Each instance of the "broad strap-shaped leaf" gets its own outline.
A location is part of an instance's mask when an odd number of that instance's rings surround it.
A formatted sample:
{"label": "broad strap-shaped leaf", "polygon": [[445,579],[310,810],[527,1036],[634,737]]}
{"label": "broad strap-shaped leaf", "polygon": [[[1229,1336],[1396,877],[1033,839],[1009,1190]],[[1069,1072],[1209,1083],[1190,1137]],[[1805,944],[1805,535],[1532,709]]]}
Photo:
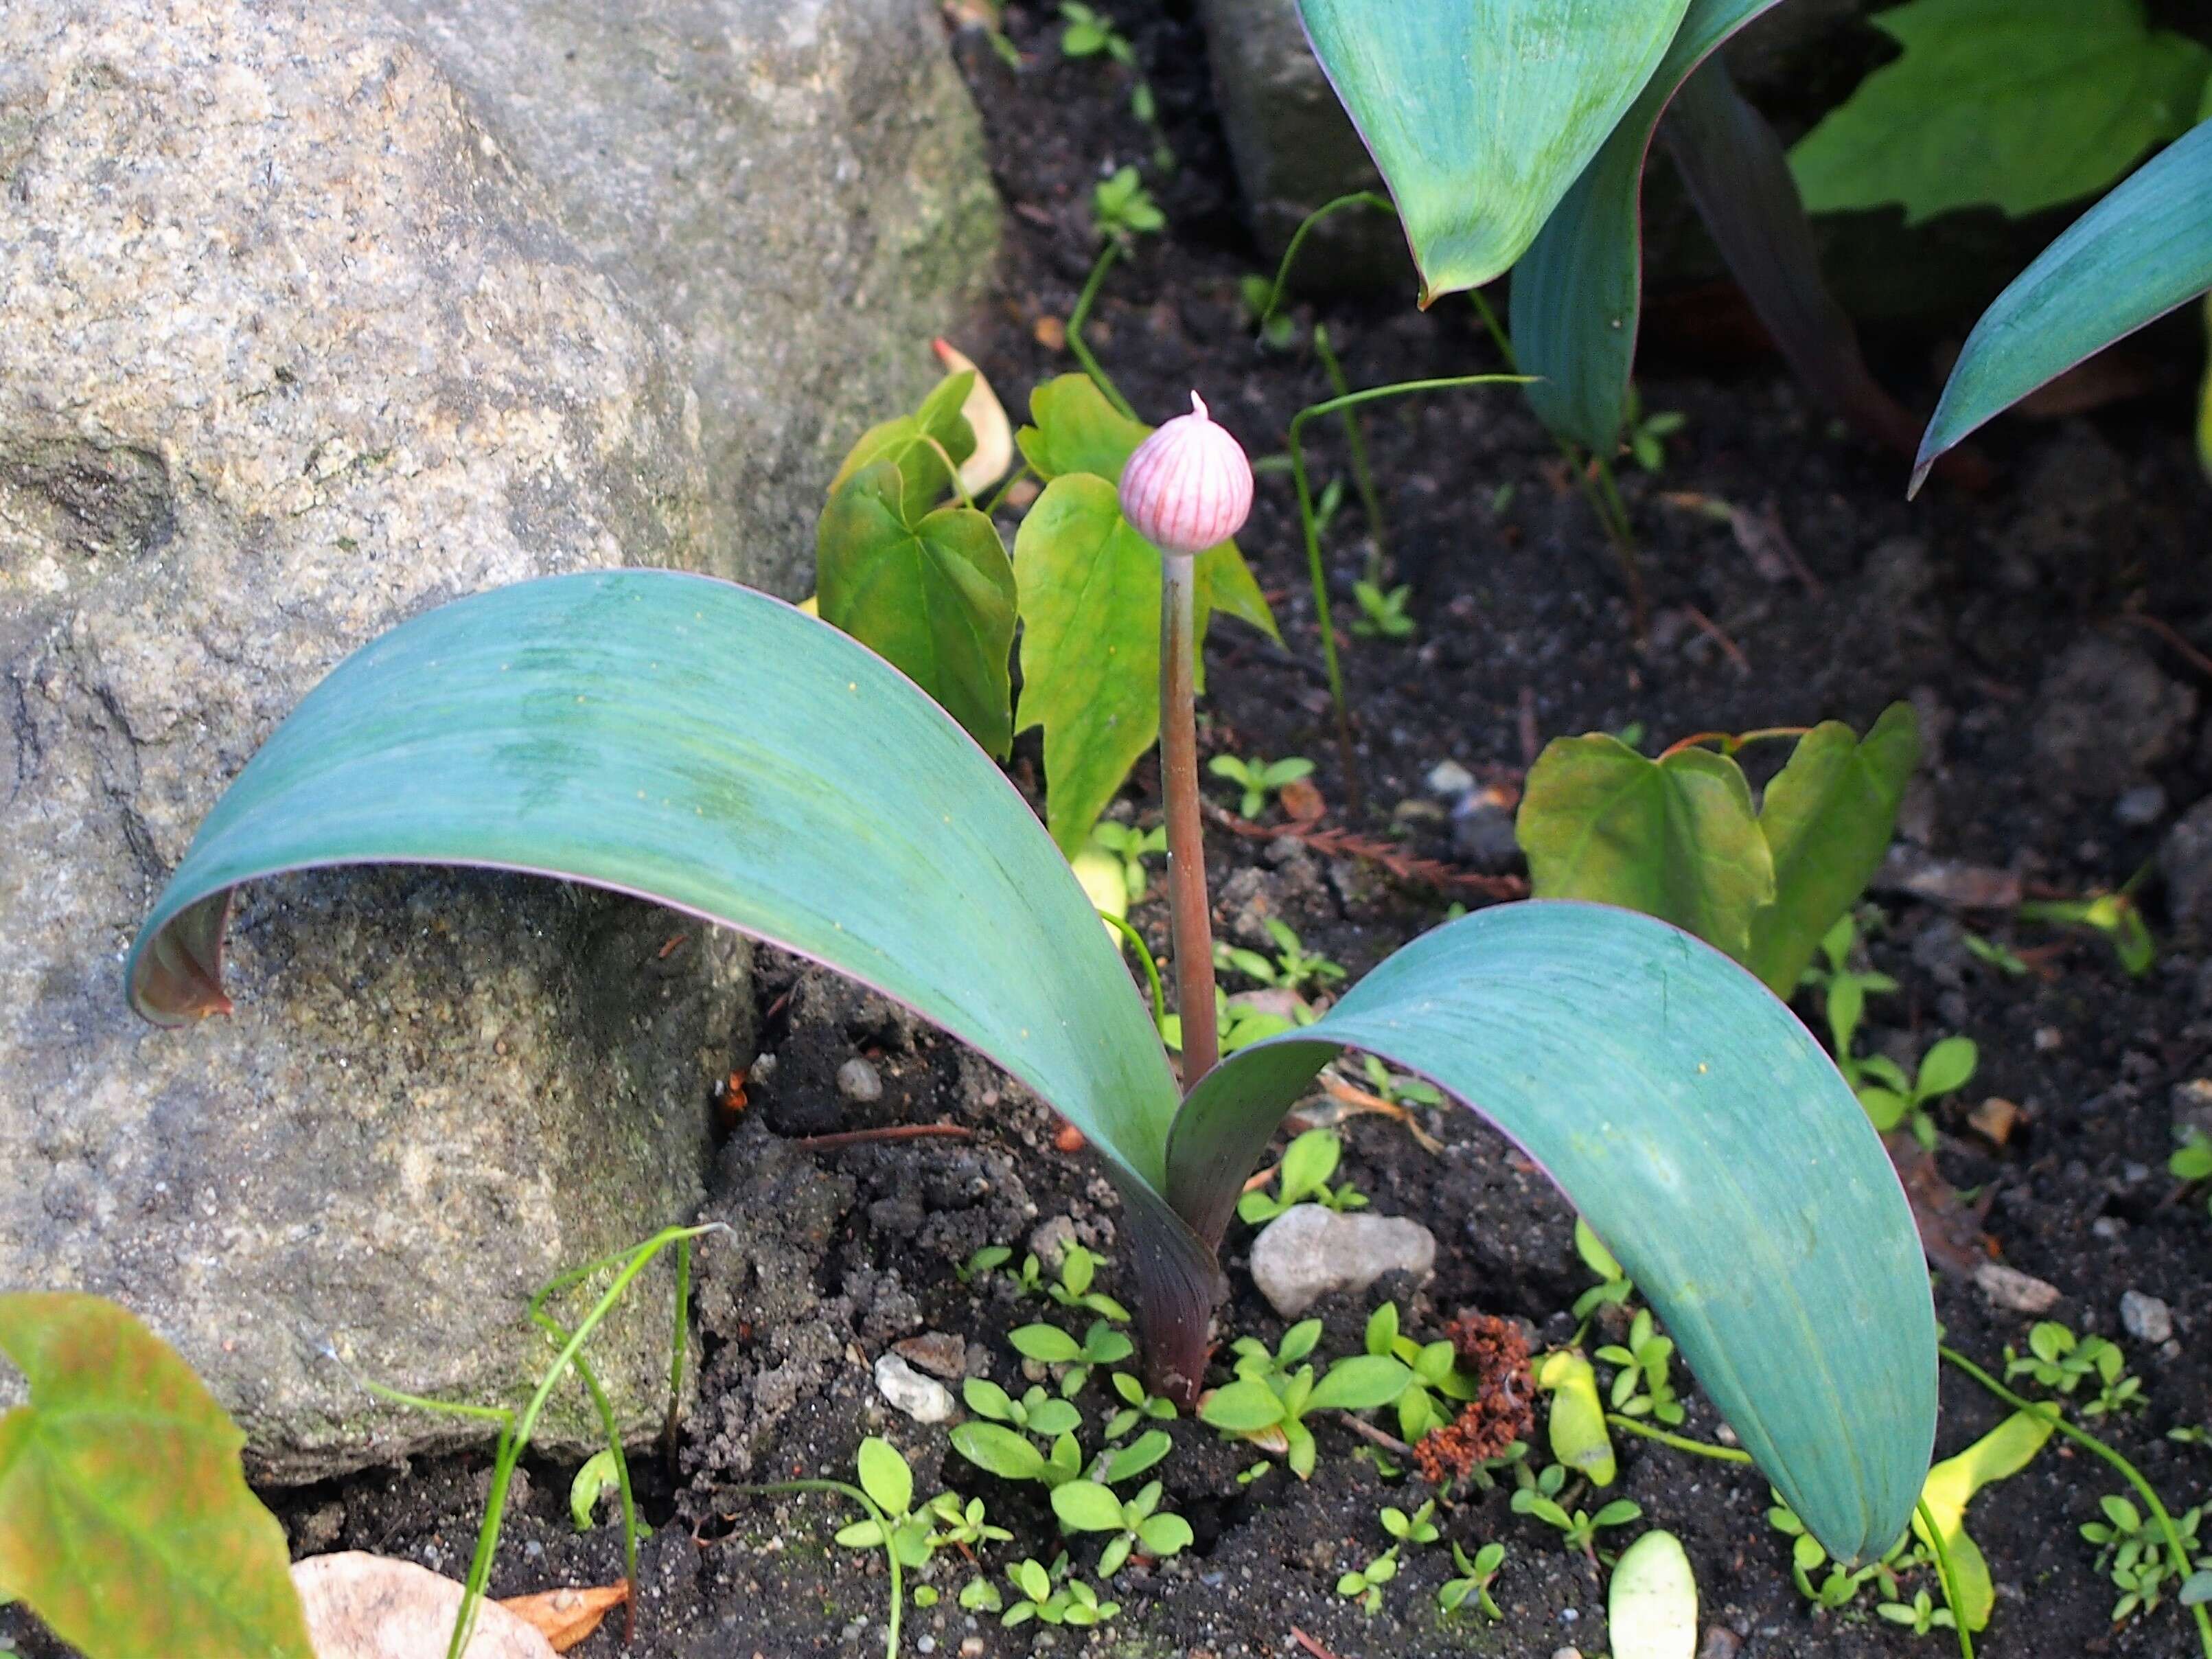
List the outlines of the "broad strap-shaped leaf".
{"label": "broad strap-shaped leaf", "polygon": [[1048,1101],[1100,1148],[1133,1210],[1142,1272],[1194,1296],[1210,1290],[1211,1260],[1156,1197],[1177,1087],[1145,1009],[1080,886],[1018,793],[954,721],[893,667],[835,629],[763,594],[706,577],[626,569],[541,579],[453,602],[410,621],[343,660],[278,728],[210,811],[136,942],[125,970],[133,1006],[161,1024],[219,1009],[222,935],[232,888],[300,867],[389,861],[480,866],[560,877],[646,896],[797,951],[878,989],[986,1054]]}
{"label": "broad strap-shaped leaf", "polygon": [[1747,963],[1779,998],[1793,995],[1823,936],[1862,894],[1888,851],[1900,802],[1921,755],[1917,720],[1910,704],[1899,702],[1887,709],[1862,741],[1842,722],[1824,722],[1807,734],[1764,792],[1759,823],[1772,856],[1776,897],[1753,915]]}
{"label": "broad strap-shaped leaf", "polygon": [[1916,492],[1935,460],[1987,421],[2070,367],[2212,288],[2212,121],[2209,119],[2154,158],[2081,216],[1998,296],[1970,335],[1921,444],[1911,486]]}
{"label": "broad strap-shaped leaf", "polygon": [[1603,906],[1533,901],[1480,911],[1426,933],[1374,969],[1313,1026],[1239,1051],[1200,1082],[1177,1117],[1169,1151],[1170,1195],[1205,1238],[1216,1239],[1277,1123],[1319,1070],[1345,1046],[1366,1051],[1449,1091],[1496,1125],[1556,1181],[1648,1297],[1707,1394],[1784,1498],[1832,1553],[1847,1561],[1880,1556],[1902,1535],[1926,1472],[1935,1433],[1936,1362],[1933,1307],[1917,1231],[1895,1171],[1854,1097],[1813,1036],[1749,973],[1687,934],[1648,917]]}
{"label": "broad strap-shaped leaf", "polygon": [[832,496],[817,526],[818,605],[821,617],[887,659],[933,696],[994,757],[1004,759],[1012,744],[1011,654],[1017,617],[1014,573],[998,530],[985,514],[973,507],[950,505],[908,520],[902,465],[884,459],[860,469]]}
{"label": "broad strap-shaped leaf", "polygon": [[32,1401],[0,1417],[0,1593],[20,1597],[65,1642],[104,1659],[165,1659],[218,1654],[244,1659],[313,1659],[281,1527],[246,1485],[239,1458],[245,1438],[180,1358],[124,1310],[97,1297],[70,1293],[0,1293],[0,1349],[28,1380]]}
{"label": "broad strap-shaped leaf", "polygon": [[1608,734],[1554,739],[1530,770],[1516,825],[1516,837],[1528,860],[1532,894],[1540,898],[1573,898],[1621,906],[1673,922],[1741,958],[1749,946],[1753,915],[1776,894],[1773,860],[1756,820],[1747,781],[1735,761],[1700,747],[1683,748],[1654,762]]}
{"label": "broad strap-shaped leaf", "polygon": [[1868,21],[1902,48],[1902,56],[1876,70],[1797,143],[1789,157],[1808,207],[1816,213],[1902,204],[1909,225],[1955,208],[1992,204],[2014,217],[2087,196],[2110,185],[2156,143],[2176,137],[2191,124],[2212,69],[2212,50],[2183,34],[2150,27],[2143,0],[1917,0],[1875,12]]}
{"label": "broad strap-shaped leaf", "polygon": [[1510,333],[1521,372],[1540,378],[1526,388],[1531,404],[1549,428],[1607,457],[1613,452],[1624,422],[1639,320],[1642,268],[1640,204],[1644,164],[1660,118],[1685,82],[1722,44],[1781,0],[1692,0],[1664,53],[1641,92],[1548,217],[1515,270],[1510,291]]}
{"label": "broad strap-shaped leaf", "polygon": [[1689,0],[1298,0],[1314,51],[1395,197],[1422,283],[1422,302],[1488,283],[1516,263],[1637,98],[1674,39]]}

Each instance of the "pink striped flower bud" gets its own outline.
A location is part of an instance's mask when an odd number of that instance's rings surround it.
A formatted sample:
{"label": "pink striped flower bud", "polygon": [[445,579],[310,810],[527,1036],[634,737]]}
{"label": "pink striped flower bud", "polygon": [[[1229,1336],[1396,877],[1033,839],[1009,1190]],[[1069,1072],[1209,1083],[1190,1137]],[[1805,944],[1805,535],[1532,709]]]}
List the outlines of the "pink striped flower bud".
{"label": "pink striped flower bud", "polygon": [[1189,556],[1216,545],[1235,535],[1247,520],[1253,499],[1254,477],[1244,450],[1231,434],[1210,419],[1204,400],[1192,392],[1193,413],[1172,419],[1155,431],[1132,455],[1121,477],[1119,495],[1122,514],[1142,537],[1166,554]]}

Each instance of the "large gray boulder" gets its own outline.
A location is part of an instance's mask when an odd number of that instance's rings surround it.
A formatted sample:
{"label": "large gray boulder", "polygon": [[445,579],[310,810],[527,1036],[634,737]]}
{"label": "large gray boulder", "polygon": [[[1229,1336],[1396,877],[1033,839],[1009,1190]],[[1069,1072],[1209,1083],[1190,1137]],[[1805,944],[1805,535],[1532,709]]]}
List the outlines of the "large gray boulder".
{"label": "large gray boulder", "polygon": [[[115,1296],[173,1340],[248,1429],[257,1472],[285,1481],[480,1437],[478,1426],[376,1404],[360,1380],[448,1398],[512,1401],[550,1355],[522,1306],[546,1279],[691,1212],[702,1191],[712,1087],[750,1036],[744,948],[653,907],[525,879],[433,872],[325,872],[247,890],[233,925],[232,1017],[165,1033],[125,1012],[118,957],[210,803],[296,700],[345,653],[435,602],[534,574],[628,563],[699,568],[794,590],[805,585],[811,512],[844,443],[933,377],[922,338],[959,318],[987,264],[995,226],[970,108],[915,0],[744,0],[381,6],[361,0],[12,0],[0,21],[0,1287],[82,1288]],[[653,1424],[668,1337],[665,1270],[594,1350],[627,1425]],[[546,1437],[574,1446],[592,1432],[582,1402],[564,1395]]]}

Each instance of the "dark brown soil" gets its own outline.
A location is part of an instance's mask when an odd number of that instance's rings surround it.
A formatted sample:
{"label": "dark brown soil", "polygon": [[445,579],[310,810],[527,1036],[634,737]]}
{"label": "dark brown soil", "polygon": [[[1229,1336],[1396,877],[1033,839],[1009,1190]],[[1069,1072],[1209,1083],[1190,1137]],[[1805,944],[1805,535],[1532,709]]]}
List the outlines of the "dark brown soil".
{"label": "dark brown soil", "polygon": [[[1994,489],[1904,501],[1902,464],[1840,434],[1771,363],[1729,378],[1647,377],[1645,405],[1687,416],[1659,476],[1625,475],[1653,624],[1639,643],[1613,558],[1540,428],[1509,388],[1387,404],[1368,422],[1395,578],[1414,585],[1410,642],[1344,639],[1358,735],[1359,811],[1338,752],[1288,480],[1270,474],[1243,543],[1283,623],[1285,649],[1224,624],[1210,644],[1209,751],[1312,756],[1331,823],[1448,860],[1452,830],[1424,779],[1443,760],[1507,779],[1527,762],[1523,738],[1642,725],[1650,739],[1838,717],[1862,726],[1900,696],[1919,705],[1936,757],[1904,826],[1911,845],[2073,894],[2116,886],[2150,858],[2174,816],[2212,790],[2212,755],[2192,716],[2200,668],[2130,613],[2212,644],[2212,493],[2195,468],[2179,398],[1993,431]],[[1018,1541],[987,1553],[991,1570],[1058,1548],[1046,1506],[946,1455],[945,1435],[886,1410],[868,1368],[888,1342],[926,1329],[962,1335],[1000,1382],[1018,1376],[1003,1331],[1050,1311],[996,1277],[979,1291],[953,1273],[969,1252],[1064,1216],[1085,1243],[1117,1258],[1119,1208],[1090,1153],[1059,1151],[1051,1115],[983,1066],[878,1001],[772,960],[761,978],[770,1069],[732,1132],[709,1213],[732,1229],[700,1252],[701,1382],[676,1471],[641,1469],[651,1539],[633,1653],[659,1659],[880,1651],[888,1589],[878,1555],[830,1545],[848,1514],[829,1498],[745,1495],[741,1483],[849,1474],[863,1433],[888,1434],[914,1461],[921,1489],[980,1492]],[[2100,943],[1883,894],[1870,952],[1903,988],[1872,1006],[1870,1045],[1911,1054],[1949,1030],[1981,1043],[1981,1073],[1942,1121],[1942,1177],[1977,1198],[1990,1251],[2065,1293],[2053,1316],[2121,1341],[2148,1407],[2100,1427],[2181,1510],[2212,1493],[2212,1450],[2165,1437],[2212,1414],[2212,1218],[2172,1191],[2171,1092],[2212,1065],[2212,975],[2186,942],[2131,981]],[[1252,343],[1236,286],[1259,262],[1243,234],[1187,0],[1117,3],[1154,83],[1179,167],[1164,177],[1109,65],[1060,61],[1042,4],[1010,10],[1026,67],[1012,74],[972,32],[960,40],[1012,214],[998,307],[964,341],[1016,413],[1030,384],[1074,367],[1037,329],[1067,315],[1093,258],[1089,189],[1116,165],[1142,164],[1172,223],[1111,276],[1091,338],[1135,406],[1162,419],[1196,386],[1257,455],[1279,449],[1290,416],[1328,391],[1310,341],[1324,324],[1355,386],[1498,368],[1465,305],[1309,308],[1286,350]],[[1336,1578],[1384,1547],[1377,1510],[1421,1494],[1383,1481],[1351,1435],[1324,1426],[1316,1477],[1236,1484],[1243,1458],[1184,1423],[1161,1474],[1198,1540],[1184,1557],[1119,1576],[1120,1619],[1095,1632],[1006,1631],[954,1605],[965,1564],[939,1561],[939,1604],[907,1613],[905,1652],[1397,1656],[1604,1652],[1604,1575],[1495,1492],[1460,1493],[1442,1514],[1447,1539],[1506,1543],[1499,1625],[1437,1617],[1445,1548],[1415,1550],[1372,1615],[1334,1594]],[[1379,1118],[1350,1121],[1345,1173],[1385,1212],[1422,1220],[1441,1243],[1435,1279],[1324,1306],[1330,1351],[1354,1351],[1369,1307],[1395,1291],[1410,1330],[1431,1337],[1462,1307],[1524,1320],[1541,1343],[1571,1334],[1565,1309],[1585,1286],[1565,1204],[1498,1139],[1460,1112],[1432,1114],[1441,1157]],[[1754,1474],[1628,1441],[1618,1491],[1684,1540],[1698,1577],[1712,1659],[1819,1659],[1956,1651],[1876,1620],[1870,1592],[1841,1616],[1808,1612]],[[1981,1501],[1970,1522],[1999,1588],[1984,1656],[2178,1656],[2196,1646],[2178,1608],[2119,1626],[2079,1528],[2119,1480],[2090,1458],[2057,1448]],[[1223,835],[1211,851],[1224,925],[1257,897],[1356,975],[1443,915],[1445,897],[1358,862]],[[465,1457],[273,1497],[301,1552],[373,1548],[465,1571],[488,1460]],[[566,1468],[532,1466],[518,1490],[494,1578],[502,1595],[619,1576],[614,1530],[569,1526]],[[1948,1342],[1996,1370],[2030,1325],[1948,1270],[1936,1282]],[[1694,496],[1773,514],[1808,573],[1770,581]],[[2158,690],[2154,708],[2046,687],[2088,640]],[[964,1124],[974,1137],[805,1152],[790,1137],[914,1121]],[[1947,1370],[1939,1451],[1954,1452],[2004,1414],[1980,1389]],[[1340,628],[1372,527],[1348,489],[1328,550]],[[1221,1333],[1279,1337],[1282,1326],[1252,1288],[1233,1228]],[[2122,1334],[2118,1306],[2130,1290],[2169,1304],[2177,1339],[2154,1349]],[[1907,400],[1933,398],[1933,367],[1917,340],[1878,353]],[[1961,926],[2035,953],[2035,972],[2009,979],[1967,953]],[[1966,1106],[1994,1094],[2019,1104],[2021,1124],[2000,1148],[1966,1126]],[[886,1089],[864,1109],[840,1098],[834,1075],[855,1054],[872,1057]],[[2116,796],[2146,781],[2163,786],[2168,809],[2135,829],[2115,820]],[[1317,477],[1345,470],[1339,430],[1313,441]],[[1689,1433],[1711,1440],[1721,1427],[1688,1382]],[[587,1659],[623,1651],[617,1623],[575,1650]],[[1150,767],[1139,767],[1129,806],[1156,813]],[[1157,898],[1133,918],[1164,945]]]}

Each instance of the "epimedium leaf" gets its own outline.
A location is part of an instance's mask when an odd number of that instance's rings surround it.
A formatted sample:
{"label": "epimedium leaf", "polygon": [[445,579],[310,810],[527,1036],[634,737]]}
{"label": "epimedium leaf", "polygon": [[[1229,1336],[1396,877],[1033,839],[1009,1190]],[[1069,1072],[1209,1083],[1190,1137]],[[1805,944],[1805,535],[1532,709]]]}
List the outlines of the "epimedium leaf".
{"label": "epimedium leaf", "polygon": [[896,417],[870,428],[854,446],[832,480],[828,494],[832,501],[852,477],[866,468],[887,461],[900,467],[902,483],[899,516],[902,523],[917,523],[955,491],[955,470],[975,453],[976,438],[961,410],[977,378],[972,370],[945,376],[928,394],[915,415]]}
{"label": "epimedium leaf", "polygon": [[1640,204],[1645,161],[1661,117],[1687,77],[1728,39],[1781,0],[1691,0],[1656,68],[1631,106],[1547,217],[1516,269],[1510,290],[1510,332],[1521,371],[1537,378],[1524,389],[1532,406],[1548,428],[1603,455],[1613,454],[1625,419],[1639,319],[1642,271]]}
{"label": "epimedium leaf", "polygon": [[1911,487],[1916,491],[1936,460],[1987,421],[2078,362],[2212,288],[2212,120],[2204,121],[2143,166],[2074,223],[1997,297],[1970,333],[1921,443]]}
{"label": "epimedium leaf", "polygon": [[1601,905],[1535,901],[1489,908],[1442,926],[1393,955],[1312,1025],[1241,1050],[1201,1079],[1177,1116],[1169,1146],[1170,1196],[1203,1239],[1218,1239],[1243,1181],[1284,1113],[1343,1048],[1360,1048],[1450,1091],[1497,1125],[1556,1181],[1632,1277],[1715,1406],[1794,1510],[1839,1560],[1882,1554],[1903,1532],[1926,1472],[1936,1425],[1936,1332],[1924,1260],[1898,1176],[1856,1102],[1819,1044],[1754,976],[1684,932],[1648,916]]}
{"label": "epimedium leaf", "polygon": [[1823,722],[1801,738],[1786,765],[1765,788],[1758,823],[1772,855],[1775,899],[1753,915],[1747,963],[1778,997],[1792,995],[1825,935],[1863,892],[1888,851],[1900,802],[1920,757],[1919,725],[1911,705],[1899,702],[1883,712],[1862,741],[1842,722]]}
{"label": "epimedium leaf", "polygon": [[2212,71],[2212,51],[2181,34],[2151,28],[2142,0],[1915,0],[1875,14],[1868,20],[1902,47],[1902,56],[1871,73],[1846,102],[1828,114],[1793,149],[1790,158],[1808,207],[1816,213],[1901,204],[1911,224],[1955,208],[1989,203],[2016,216],[2085,196],[2112,183],[2154,143],[2187,131]]}
{"label": "epimedium leaf", "polygon": [[1674,37],[1689,0],[1305,0],[1298,3],[1315,52],[1394,195],[1422,283],[1422,302],[1487,283],[1513,264],[1641,92]]}
{"label": "epimedium leaf", "polygon": [[1529,770],[1516,835],[1528,858],[1534,896],[1583,899],[1623,906],[1673,922],[1739,957],[1748,947],[1753,914],[1775,897],[1773,859],[1754,815],[1747,783],[1735,762],[1698,746],[1680,749],[1655,762],[1606,733],[1553,740]]}
{"label": "epimedium leaf", "polygon": [[1016,728],[1043,727],[1048,825],[1054,840],[1070,858],[1081,850],[1100,814],[1158,732],[1161,556],[1121,516],[1114,485],[1091,473],[1073,473],[1054,478],[1033,505],[1017,533],[1014,558],[1023,627],[1020,652],[1023,680]]}
{"label": "epimedium leaf", "polygon": [[1013,787],[954,721],[892,665],[836,629],[763,594],[709,578],[664,571],[608,570],[547,578],[461,599],[421,615],[351,654],[301,702],[211,809],[133,945],[125,972],[133,1006],[164,1024],[222,1010],[222,938],[234,888],[297,868],[392,861],[473,865],[573,879],[647,897],[797,951],[872,987],[979,1050],[1048,1101],[1100,1150],[1130,1209],[1133,1266],[1160,1318],[1211,1306],[1212,1257],[1160,1200],[1164,1139],[1179,1092],[1150,1018],[1079,884]]}
{"label": "epimedium leaf", "polygon": [[1010,662],[1015,628],[1017,599],[1014,573],[997,529],[982,512],[966,507],[943,507],[908,521],[902,465],[882,459],[855,472],[833,495],[817,526],[820,617],[884,656],[936,699],[993,757],[1004,759],[1012,744]]}
{"label": "epimedium leaf", "polygon": [[313,1659],[313,1649],[292,1580],[284,1531],[246,1485],[239,1457],[245,1438],[180,1358],[119,1306],[82,1293],[0,1293],[0,1348],[28,1381],[32,1401],[0,1417],[0,1582],[72,1647],[112,1659],[170,1659],[173,1655],[222,1653],[246,1659]]}

